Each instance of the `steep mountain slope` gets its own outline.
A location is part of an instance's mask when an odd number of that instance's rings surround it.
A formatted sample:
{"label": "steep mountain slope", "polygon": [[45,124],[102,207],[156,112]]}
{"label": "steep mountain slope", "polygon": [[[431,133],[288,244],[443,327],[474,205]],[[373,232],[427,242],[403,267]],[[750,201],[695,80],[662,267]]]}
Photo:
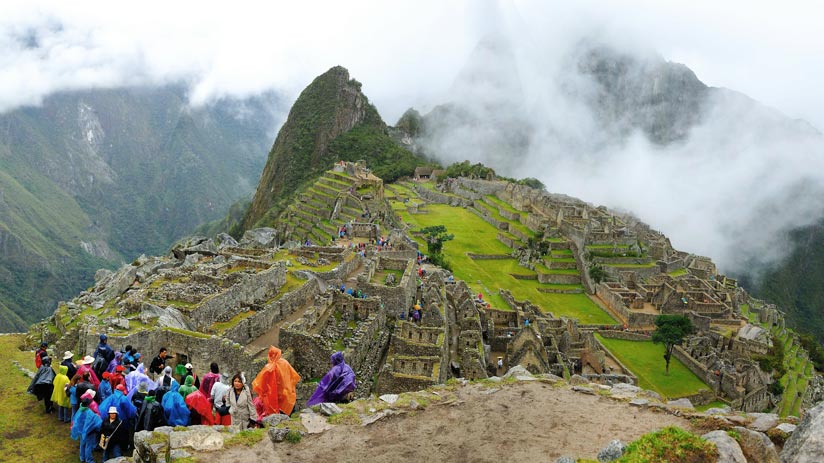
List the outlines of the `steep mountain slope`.
{"label": "steep mountain slope", "polygon": [[316,178],[335,162],[341,160],[350,161],[365,160],[377,175],[389,181],[403,175],[410,175],[422,159],[399,146],[389,135],[389,131],[376,109],[361,91],[361,83],[351,78],[345,68],[336,66],[318,77],[302,92],[293,106],[273,145],[254,198],[241,224],[243,229],[270,223],[283,209],[292,196],[309,181]]}
{"label": "steep mountain slope", "polygon": [[55,302],[87,287],[95,270],[144,253],[162,253],[170,243],[199,224],[220,217],[233,202],[253,189],[274,124],[272,95],[244,101],[225,100],[204,108],[189,108],[183,87],[94,90],[59,94],[48,97],[41,107],[21,109],[0,115],[0,308],[0,331],[23,328],[21,320],[31,322],[53,311]]}
{"label": "steep mountain slope", "polygon": [[[651,53],[627,52],[589,41],[583,41],[557,59],[560,64],[543,68],[520,57],[503,39],[492,37],[480,42],[455,81],[450,101],[421,116],[411,109],[395,125],[404,132],[399,137],[409,148],[445,162],[480,161],[506,176],[536,176],[548,185],[564,185],[565,192],[605,203],[620,195],[624,202],[609,205],[631,209],[683,242],[688,232],[694,241],[712,242],[711,250],[698,250],[717,256],[726,270],[753,283],[750,289],[787,307],[790,320],[803,322],[824,316],[824,287],[797,275],[800,260],[810,275],[824,274],[824,261],[810,258],[820,252],[809,249],[821,240],[794,241],[790,249],[775,244],[791,230],[803,229],[824,215],[824,180],[808,168],[824,155],[824,137],[806,122],[792,119],[736,91],[706,86],[689,68]],[[596,198],[585,196],[589,190],[630,191],[631,176],[642,183],[658,179],[657,186],[646,194],[663,199],[654,201],[631,194],[602,193]],[[669,223],[658,222],[664,204],[690,204],[683,217],[669,216]],[[579,171],[588,173],[579,180],[580,190],[570,192],[565,180]],[[780,258],[795,249],[800,253],[785,266]],[[783,273],[790,286],[770,282]],[[761,281],[757,275],[779,272]],[[673,175],[679,176],[668,184],[662,180]],[[702,217],[700,225],[686,217]],[[799,319],[792,314],[799,303]],[[810,231],[792,234],[797,239]]]}

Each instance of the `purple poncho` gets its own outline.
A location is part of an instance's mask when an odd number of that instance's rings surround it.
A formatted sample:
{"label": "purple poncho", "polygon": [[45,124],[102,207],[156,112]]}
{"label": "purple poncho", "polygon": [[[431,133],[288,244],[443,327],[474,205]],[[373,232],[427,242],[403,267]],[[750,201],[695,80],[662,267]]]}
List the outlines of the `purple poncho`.
{"label": "purple poncho", "polygon": [[145,369],[143,364],[141,363],[136,370],[126,375],[125,379],[127,392],[129,392],[128,397],[130,401],[135,391],[137,391],[138,387],[141,382],[147,383],[147,391],[157,389],[157,384],[153,381],[144,373]]}
{"label": "purple poncho", "polygon": [[121,365],[122,353],[123,352],[117,351],[113,360],[110,361],[106,370],[106,371],[110,373],[114,373],[116,368],[116,366]]}
{"label": "purple poncho", "polygon": [[343,400],[347,394],[355,390],[356,386],[355,375],[351,367],[345,363],[342,352],[336,352],[331,357],[332,368],[329,371],[321,380],[316,390],[307,403],[307,406],[311,406],[325,402],[339,402]]}

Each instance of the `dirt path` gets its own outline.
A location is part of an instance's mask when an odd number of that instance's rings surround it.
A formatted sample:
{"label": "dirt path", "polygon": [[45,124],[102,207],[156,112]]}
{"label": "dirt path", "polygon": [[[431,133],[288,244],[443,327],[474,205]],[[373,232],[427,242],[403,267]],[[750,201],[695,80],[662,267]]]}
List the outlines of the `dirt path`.
{"label": "dirt path", "polygon": [[457,390],[457,399],[450,404],[432,405],[426,410],[388,417],[369,426],[338,426],[322,434],[306,436],[299,444],[280,443],[275,446],[266,439],[252,449],[234,449],[209,458],[215,461],[244,463],[262,458],[268,461],[311,462],[321,461],[386,463],[411,462],[440,462],[553,461],[562,455],[594,459],[599,451],[613,439],[629,442],[646,433],[671,425],[689,429],[688,421],[665,413],[639,409],[605,397],[580,394],[565,387],[557,388],[545,383],[525,382],[496,390],[476,384]]}

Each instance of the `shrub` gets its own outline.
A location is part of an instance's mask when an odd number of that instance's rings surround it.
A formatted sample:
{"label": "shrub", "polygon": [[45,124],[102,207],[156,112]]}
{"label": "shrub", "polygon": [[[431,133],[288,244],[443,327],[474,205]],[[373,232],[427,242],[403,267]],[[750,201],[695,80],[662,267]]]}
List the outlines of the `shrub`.
{"label": "shrub", "polygon": [[298,443],[302,440],[302,435],[299,430],[294,429],[290,429],[292,430],[289,430],[285,437],[285,441],[292,443]]}
{"label": "shrub", "polygon": [[716,461],[718,453],[715,445],[677,427],[668,427],[659,431],[645,435],[627,446],[625,454],[617,461],[621,463],[672,462],[697,463]]}

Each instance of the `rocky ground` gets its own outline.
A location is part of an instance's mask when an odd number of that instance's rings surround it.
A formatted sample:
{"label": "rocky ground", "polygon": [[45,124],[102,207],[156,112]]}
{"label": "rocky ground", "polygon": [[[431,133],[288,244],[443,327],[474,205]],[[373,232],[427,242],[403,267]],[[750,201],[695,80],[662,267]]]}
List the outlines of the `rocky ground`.
{"label": "rocky ground", "polygon": [[276,461],[400,462],[405,461],[498,462],[503,460],[524,461],[552,461],[563,455],[592,459],[613,439],[629,442],[646,433],[668,426],[677,426],[693,431],[689,421],[660,409],[630,406],[627,402],[598,394],[591,395],[574,391],[565,384],[558,386],[541,380],[502,385],[488,383],[474,384],[441,393],[447,396],[444,401],[430,403],[426,410],[407,408],[367,425],[336,426],[320,434],[308,434],[298,445],[285,442],[274,444],[267,438],[252,448],[237,448],[209,455],[211,461],[231,462]]}

